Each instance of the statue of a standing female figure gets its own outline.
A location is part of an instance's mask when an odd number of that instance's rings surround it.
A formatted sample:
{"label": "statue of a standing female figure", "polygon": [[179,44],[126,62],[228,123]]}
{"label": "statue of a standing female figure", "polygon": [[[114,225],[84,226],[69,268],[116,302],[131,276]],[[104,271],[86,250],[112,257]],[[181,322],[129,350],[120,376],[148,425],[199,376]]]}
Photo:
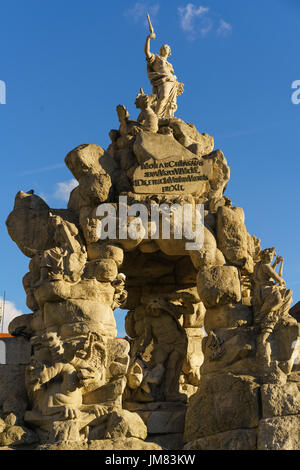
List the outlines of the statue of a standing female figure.
{"label": "statue of a standing female figure", "polygon": [[145,52],[147,63],[147,71],[149,79],[153,87],[153,94],[157,100],[153,107],[155,112],[159,118],[168,118],[173,117],[177,107],[177,96],[183,93],[183,84],[179,82],[174,74],[174,70],[172,64],[169,63],[167,59],[171,54],[171,50],[169,45],[165,44],[161,47],[159,55],[151,53],[150,48],[150,40],[156,38],[156,36],[148,18],[150,29],[150,33],[147,38],[145,44]]}

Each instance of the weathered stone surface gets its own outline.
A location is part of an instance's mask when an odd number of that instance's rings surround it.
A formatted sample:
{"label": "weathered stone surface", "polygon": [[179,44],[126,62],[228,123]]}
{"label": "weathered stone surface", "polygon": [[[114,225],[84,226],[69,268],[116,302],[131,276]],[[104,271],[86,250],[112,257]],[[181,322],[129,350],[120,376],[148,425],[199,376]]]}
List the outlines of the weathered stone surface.
{"label": "weathered stone surface", "polygon": [[253,272],[253,262],[248,253],[248,237],[246,228],[243,220],[244,216],[242,210],[237,210],[241,208],[232,208],[223,206],[218,208],[217,215],[217,235],[218,245],[228,261],[232,264],[239,267],[244,267],[248,261],[251,265],[251,269]]}
{"label": "weathered stone surface", "polygon": [[27,256],[32,257],[33,255],[31,249],[43,250],[53,247],[53,237],[54,233],[49,224],[49,216],[50,208],[39,196],[21,191],[16,195],[14,209],[9,215],[6,221],[7,228],[10,236],[16,243],[22,252]]}
{"label": "weathered stone surface", "polygon": [[146,450],[150,451],[155,450],[162,450],[161,446],[155,443],[149,442],[145,442],[139,439],[135,438],[128,438],[124,439],[120,439],[110,440],[111,439],[103,440],[97,440],[89,442],[89,450]]}
{"label": "weathered stone surface", "polygon": [[184,429],[185,414],[185,410],[175,412],[167,411],[154,411],[149,414],[147,418],[147,422],[148,434],[160,434],[183,433]]}
{"label": "weathered stone surface", "polygon": [[250,429],[238,429],[234,430],[225,432],[201,438],[190,442],[185,445],[183,449],[188,451],[195,450],[256,450],[257,431]]}
{"label": "weathered stone surface", "polygon": [[82,176],[90,174],[95,174],[102,175],[112,173],[116,166],[114,162],[104,149],[97,145],[91,144],[85,144],[77,147],[67,154],[65,161],[67,166],[70,170],[76,179],[79,181]]}
{"label": "weathered stone surface", "polygon": [[124,254],[123,249],[119,246],[103,241],[104,242],[95,243],[88,246],[88,255],[90,260],[99,259],[113,259],[119,268],[122,264],[124,259]]}
{"label": "weathered stone surface", "polygon": [[213,151],[214,145],[214,138],[207,134],[200,134],[194,125],[189,123],[186,123],[180,119],[176,118],[166,120],[161,124],[169,126],[173,130],[173,134],[176,140],[182,145],[187,148],[192,152],[199,156],[208,155]]}
{"label": "weathered stone surface", "polygon": [[143,133],[137,137],[134,148],[141,166],[136,168],[133,175],[133,185],[135,193],[185,193],[203,195],[212,191],[217,195],[221,196],[229,177],[229,168],[223,153],[219,150],[208,155],[203,158],[198,158],[178,143],[173,137],[164,135]]}
{"label": "weathered stone surface", "polygon": [[197,272],[192,263],[190,257],[186,256],[176,262],[175,272],[176,274],[176,279],[178,283],[187,284],[196,284],[196,282]]}
{"label": "weathered stone surface", "polygon": [[233,328],[238,326],[242,326],[251,325],[253,320],[253,314],[251,308],[240,303],[236,304],[219,305],[215,307],[207,308],[204,321],[204,326],[207,333],[212,329],[227,328]]}
{"label": "weathered stone surface", "polygon": [[19,365],[28,364],[30,360],[31,352],[31,345],[27,339],[23,337],[16,337],[12,338],[8,337],[6,338],[0,338],[0,342],[4,343],[5,353],[6,351],[5,358],[5,364],[9,365],[14,364]]}
{"label": "weathered stone surface", "polygon": [[[76,284],[72,284],[61,281],[48,282],[43,284],[35,290],[35,296],[41,308],[43,307],[46,302],[58,302],[62,300],[71,299],[93,300],[100,299],[104,302],[111,304],[112,302],[114,291],[110,283],[106,282],[99,283],[96,278],[90,279],[83,279]],[[91,272],[91,277],[94,276],[93,270],[89,271],[89,264],[86,271],[86,276]]]}
{"label": "weathered stone surface", "polygon": [[219,304],[223,305],[240,302],[241,298],[241,291],[238,270],[232,266],[214,266],[212,267],[206,267],[199,272],[197,278],[197,284],[200,297],[206,308],[213,307]]}
{"label": "weathered stone surface", "polygon": [[[146,278],[159,278],[165,275],[168,275],[172,273],[174,269],[174,265],[169,261],[161,258],[154,254],[146,254],[136,251],[131,253],[125,257],[125,260],[122,266],[122,270],[128,278],[135,277],[141,278],[144,285]],[[135,275],[138,271],[138,276]]]}
{"label": "weathered stone surface", "polygon": [[5,430],[0,434],[0,446],[8,446],[15,445],[13,446],[30,445],[35,443],[39,440],[36,435],[33,431],[23,427],[19,426],[11,425],[13,426],[7,426]]}
{"label": "weathered stone surface", "polygon": [[146,442],[158,444],[163,450],[181,450],[183,447],[183,434],[181,433],[174,433],[170,434],[152,435],[147,438]]}
{"label": "weathered stone surface", "polygon": [[142,164],[147,160],[152,158],[155,160],[162,160],[170,158],[177,160],[178,159],[193,159],[194,155],[177,141],[173,136],[157,134],[141,131],[136,138],[133,149],[139,163]]}
{"label": "weathered stone surface", "polygon": [[162,411],[174,412],[181,411],[185,410],[186,406],[184,403],[176,402],[165,401],[145,402],[132,402],[128,401],[124,403],[124,407],[130,411],[143,412]]}
{"label": "weathered stone surface", "polygon": [[273,355],[280,361],[285,362],[289,362],[295,369],[299,369],[299,352],[300,330],[300,323],[297,322],[289,315],[285,317],[285,324],[283,328],[279,328],[274,331],[270,339],[270,342],[272,346]]}
{"label": "weathered stone surface", "polygon": [[6,423],[1,417],[0,419],[0,433],[2,433],[6,427]]}
{"label": "weathered stone surface", "polygon": [[33,332],[32,328],[31,323],[33,319],[33,314],[26,314],[15,317],[11,322],[10,321],[8,328],[8,333],[13,336],[16,332],[20,331],[24,334],[30,336]]}
{"label": "weathered stone surface", "polygon": [[259,422],[258,433],[258,441],[257,446],[258,450],[300,450],[300,415],[293,416],[286,416],[264,419]]}
{"label": "weathered stone surface", "polygon": [[65,302],[49,302],[44,305],[44,319],[46,327],[60,327],[61,335],[65,337],[91,330],[97,331],[101,334],[113,337],[116,337],[116,323],[111,309],[107,304],[94,300],[85,300],[76,299],[72,300],[68,300]]}
{"label": "weathered stone surface", "polygon": [[69,152],[65,159],[66,164],[79,183],[79,192],[82,199],[92,206],[96,206],[101,203],[107,200],[110,194],[112,186],[111,178],[116,168],[114,161],[107,152],[99,146],[92,144],[85,145],[82,145]]}
{"label": "weathered stone surface", "polygon": [[130,412],[127,410],[118,410],[110,414],[106,430],[105,438],[111,439],[115,439],[119,437],[128,438],[132,437],[137,438],[144,440],[147,436],[147,428],[140,416],[136,413]]}
{"label": "weathered stone surface", "polygon": [[226,375],[218,375],[202,376],[199,388],[196,394],[191,397],[186,416],[184,441],[187,443],[203,437],[235,429],[255,428],[258,424],[259,416],[258,384],[253,381],[251,377],[228,374]]}
{"label": "weathered stone surface", "polygon": [[202,271],[203,268],[207,268],[213,266],[221,266],[225,265],[225,260],[224,256],[221,251],[217,247],[216,239],[212,231],[208,227],[204,226],[204,236],[203,245],[200,250],[191,250],[189,253],[192,262],[194,266],[197,271]]}
{"label": "weathered stone surface", "polygon": [[202,347],[204,352],[204,361],[201,367],[201,374],[209,374],[219,372],[226,374],[230,372],[237,375],[242,375],[255,374],[256,366],[255,354],[256,350],[256,339],[255,330],[253,327],[226,328],[213,330],[209,332],[208,336],[203,339]]}
{"label": "weathered stone surface", "polygon": [[296,383],[290,382],[281,385],[279,384],[266,384],[261,387],[262,410],[264,418],[270,418],[278,416],[295,415],[300,413],[300,395],[299,388]]}
{"label": "weathered stone surface", "polygon": [[128,451],[133,450],[144,450],[148,451],[157,450],[163,450],[160,446],[155,443],[149,442],[144,442],[143,440],[135,438],[117,438],[115,439],[92,440],[87,443],[66,443],[46,444],[40,445],[35,448],[38,450],[84,450],[97,451],[106,450],[111,451],[124,450]]}
{"label": "weathered stone surface", "polygon": [[94,278],[101,282],[112,282],[116,278],[118,273],[118,269],[117,265],[113,259],[102,259],[102,260],[90,262],[87,267],[86,276],[91,278],[95,277]]}
{"label": "weathered stone surface", "polygon": [[[27,395],[25,387],[25,365],[17,365],[12,364],[8,365],[0,365],[0,408],[9,397],[16,397],[16,400],[21,404],[22,401],[27,403]],[[16,411],[14,410],[8,410],[11,411]]]}
{"label": "weathered stone surface", "polygon": [[300,301],[299,301],[290,309],[289,314],[295,318],[299,323],[300,321]]}

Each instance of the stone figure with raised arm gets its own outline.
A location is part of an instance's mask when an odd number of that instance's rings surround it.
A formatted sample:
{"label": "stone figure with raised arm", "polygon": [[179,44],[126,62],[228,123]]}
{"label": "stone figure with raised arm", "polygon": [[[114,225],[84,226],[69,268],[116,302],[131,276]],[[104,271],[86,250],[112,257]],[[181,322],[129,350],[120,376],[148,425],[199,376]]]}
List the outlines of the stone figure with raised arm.
{"label": "stone figure with raised arm", "polygon": [[156,104],[154,104],[153,109],[159,118],[168,118],[173,117],[177,107],[177,96],[183,93],[183,84],[178,82],[177,78],[174,74],[173,66],[167,60],[171,53],[171,49],[169,45],[163,44],[160,50],[160,54],[153,54],[150,50],[150,40],[156,38],[150,19],[149,15],[147,15],[149,25],[150,33],[147,37],[145,44],[145,52],[147,63],[147,73],[153,88],[153,93],[156,97]]}
{"label": "stone figure with raised arm", "polygon": [[[258,337],[257,351],[264,364],[270,365],[271,355],[270,344],[266,342],[273,331],[277,323],[285,317],[288,313],[290,305],[292,301],[292,291],[286,288],[285,282],[282,277],[283,269],[283,264],[284,258],[277,256],[273,264],[271,264],[275,255],[275,248],[269,248],[261,251],[261,261],[256,264],[253,275],[254,284],[253,299],[254,316],[255,322],[260,328],[260,334]],[[279,273],[275,272],[275,267],[280,263]]]}

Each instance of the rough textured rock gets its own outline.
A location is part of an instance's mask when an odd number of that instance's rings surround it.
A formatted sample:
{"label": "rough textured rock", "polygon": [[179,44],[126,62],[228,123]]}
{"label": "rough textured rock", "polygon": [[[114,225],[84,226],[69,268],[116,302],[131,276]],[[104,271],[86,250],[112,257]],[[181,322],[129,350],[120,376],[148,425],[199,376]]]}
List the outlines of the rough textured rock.
{"label": "rough textured rock", "polygon": [[214,329],[227,328],[233,328],[238,326],[242,326],[251,325],[253,320],[253,316],[251,308],[245,305],[240,303],[236,304],[218,305],[216,307],[212,307],[207,309],[205,315],[204,326],[207,333]]}
{"label": "rough textured rock", "polygon": [[183,433],[184,429],[185,415],[185,410],[180,411],[153,411],[147,419],[147,426],[149,434],[160,434],[163,429],[165,433]]}
{"label": "rough textured rock", "polygon": [[270,418],[278,416],[295,415],[300,414],[300,397],[299,386],[295,383],[290,382],[281,385],[279,384],[266,384],[261,387],[262,413],[264,418]]}
{"label": "rough textured rock", "polygon": [[258,450],[300,450],[300,418],[299,414],[294,416],[284,416],[265,419],[260,421],[258,429],[258,441],[257,446]]}
{"label": "rough textured rock", "polygon": [[9,234],[16,243],[22,252],[27,256],[31,257],[32,253],[31,249],[47,249],[53,247],[53,231],[49,225],[49,216],[50,208],[39,196],[21,191],[16,195],[14,209],[8,217],[6,223]]}
{"label": "rough textured rock", "polygon": [[259,405],[258,396],[259,386],[250,377],[228,375],[219,375],[203,376],[198,390],[195,395],[191,397],[186,416],[186,420],[185,435],[184,439],[186,443],[197,440],[202,437],[236,429],[254,428],[258,426],[259,418]]}
{"label": "rough textured rock", "polygon": [[182,158],[189,159],[193,159],[194,155],[180,144],[171,136],[158,134],[154,135],[150,133],[144,132],[140,132],[135,141],[133,149],[139,163],[141,164],[148,160],[152,158],[155,160],[163,160],[168,158],[177,159]]}
{"label": "rough textured rock", "polygon": [[208,335],[203,340],[204,361],[201,367],[201,374],[207,374],[219,372],[243,375],[247,375],[255,372],[256,364],[255,358],[256,348],[256,343],[255,330],[251,327],[237,327],[235,328],[228,328],[211,330]]}
{"label": "rough textured rock", "polygon": [[109,197],[111,192],[112,184],[111,178],[115,171],[116,167],[113,160],[110,157],[101,147],[93,144],[89,144],[85,145],[82,145],[73,150],[67,155],[65,160],[66,164],[79,183],[79,193],[83,200],[88,204],[92,206],[96,206],[101,203],[106,201]]}
{"label": "rough textured rock", "polygon": [[200,297],[206,308],[213,307],[217,305],[223,305],[240,302],[241,298],[241,291],[238,273],[237,269],[232,266],[215,266],[211,267],[206,267],[199,272],[197,278],[197,284]]}
{"label": "rough textured rock", "polygon": [[128,438],[124,439],[119,438],[115,439],[91,440],[90,442],[82,444],[78,443],[62,443],[41,445],[37,447],[37,450],[84,450],[97,451],[106,450],[110,451],[125,450],[144,450],[148,451],[157,450],[163,450],[160,446],[155,443],[149,442],[145,442],[139,439],[135,438]]}
{"label": "rough textured rock", "polygon": [[257,430],[247,429],[238,429],[229,431],[201,438],[188,443],[184,446],[184,450],[192,451],[193,450],[256,450],[257,434]]}
{"label": "rough textured rock", "polygon": [[161,125],[170,127],[173,131],[173,134],[176,140],[182,145],[187,148],[198,156],[208,155],[213,151],[214,145],[214,138],[206,134],[200,134],[194,125],[189,123],[186,123],[180,119],[174,118],[163,121]]}
{"label": "rough textured rock", "polygon": [[[247,231],[243,221],[244,215],[241,209],[239,208],[219,207],[217,214],[217,235],[218,245],[228,262],[236,266],[241,267],[245,266],[249,257],[248,252],[248,242]],[[253,261],[252,263],[252,270],[253,268]]]}
{"label": "rough textured rock", "polygon": [[102,304],[95,300],[72,300],[68,300],[65,302],[49,302],[45,304],[44,319],[46,328],[54,327],[60,327],[61,336],[69,336],[71,332],[78,333],[87,331],[92,328],[100,334],[104,334],[112,337],[116,335],[116,323],[111,309],[106,304]]}
{"label": "rough textured rock", "polygon": [[125,439],[118,439],[112,440],[94,441],[90,442],[89,446],[89,450],[143,450],[147,451],[158,450],[162,450],[161,446],[155,443],[150,442],[146,442],[136,438],[129,438]]}
{"label": "rough textured rock", "polygon": [[183,447],[183,434],[181,433],[175,433],[171,434],[151,435],[146,440],[150,442],[148,443],[154,443],[161,447],[164,450],[181,450]]}
{"label": "rough textured rock", "polygon": [[32,431],[23,427],[19,426],[12,425],[8,425],[4,431],[0,433],[0,446],[9,446],[13,445],[15,446],[30,445],[36,443],[38,439],[35,433]]}
{"label": "rough textured rock", "polygon": [[126,410],[119,410],[111,413],[106,430],[106,439],[115,439],[119,437],[132,438],[137,438],[142,440],[146,439],[147,435],[147,428],[140,417],[137,413],[133,413]]}

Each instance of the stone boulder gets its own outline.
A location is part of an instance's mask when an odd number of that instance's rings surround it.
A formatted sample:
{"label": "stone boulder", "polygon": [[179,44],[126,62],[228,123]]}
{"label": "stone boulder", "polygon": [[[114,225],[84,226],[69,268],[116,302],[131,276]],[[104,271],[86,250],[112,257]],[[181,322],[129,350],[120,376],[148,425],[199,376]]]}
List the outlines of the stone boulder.
{"label": "stone boulder", "polygon": [[198,273],[197,280],[198,291],[202,302],[203,302],[206,308],[235,303],[239,302],[241,299],[241,291],[238,270],[232,266],[215,266],[211,267],[205,267]]}
{"label": "stone boulder", "polygon": [[54,232],[49,223],[49,218],[50,208],[39,196],[21,191],[19,191],[16,196],[13,210],[9,215],[6,221],[7,228],[10,236],[24,254],[29,257],[33,257],[32,249],[41,250],[45,250],[53,247],[53,242]]}
{"label": "stone boulder", "polygon": [[113,175],[117,167],[114,161],[108,153],[99,146],[92,144],[87,144],[85,145],[81,145],[68,153],[65,159],[66,164],[79,183],[79,192],[82,199],[92,206],[96,206],[101,203],[105,202],[109,197],[112,187],[112,181]]}
{"label": "stone boulder", "polygon": [[202,376],[200,385],[196,394],[191,397],[186,416],[184,441],[188,443],[204,437],[236,429],[250,429],[258,427],[259,417],[259,385],[250,377],[228,374],[224,375],[216,375]]}
{"label": "stone boulder", "polygon": [[217,237],[218,245],[220,249],[229,263],[240,268],[245,267],[251,272],[253,269],[253,262],[248,252],[248,234],[243,220],[244,216],[243,211],[238,208],[233,208],[224,206],[218,208],[217,215]]}

